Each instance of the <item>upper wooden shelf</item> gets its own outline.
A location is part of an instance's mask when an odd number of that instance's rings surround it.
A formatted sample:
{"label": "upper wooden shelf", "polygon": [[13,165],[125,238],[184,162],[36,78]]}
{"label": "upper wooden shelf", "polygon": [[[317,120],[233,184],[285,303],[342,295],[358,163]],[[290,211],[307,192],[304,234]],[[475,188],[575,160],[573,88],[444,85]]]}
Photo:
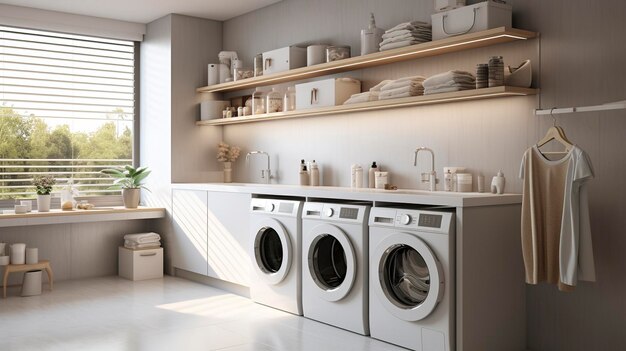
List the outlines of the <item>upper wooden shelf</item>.
{"label": "upper wooden shelf", "polygon": [[351,104],[299,110],[230,118],[221,118],[209,120],[197,121],[197,126],[214,126],[277,120],[329,115],[335,115],[365,111],[371,111],[384,109],[437,104],[461,101],[467,101],[506,97],[534,95],[538,93],[538,89],[503,86],[489,88],[465,90],[462,91],[410,97]]}
{"label": "upper wooden shelf", "polygon": [[514,41],[535,38],[538,34],[534,32],[504,27],[500,27],[484,31],[466,34],[448,38],[370,54],[291,70],[272,74],[198,88],[196,92],[203,93],[208,92],[212,93],[233,91],[316,77],[377,66],[424,57],[433,56]]}

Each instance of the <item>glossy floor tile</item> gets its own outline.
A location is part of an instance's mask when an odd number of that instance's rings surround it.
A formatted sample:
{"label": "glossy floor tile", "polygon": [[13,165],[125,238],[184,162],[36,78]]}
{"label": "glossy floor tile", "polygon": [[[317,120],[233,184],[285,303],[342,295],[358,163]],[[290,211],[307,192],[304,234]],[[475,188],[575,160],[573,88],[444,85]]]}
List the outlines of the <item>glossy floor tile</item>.
{"label": "glossy floor tile", "polygon": [[20,298],[18,289],[9,289],[10,296],[6,299],[0,299],[0,350],[15,351],[20,350],[61,350],[65,351],[106,350],[164,350],[185,351],[190,350],[257,351],[293,351],[298,350],[333,351],[362,350],[381,351],[406,350],[389,344],[257,304],[246,298],[182,279],[171,277],[160,279],[134,282],[115,277],[67,281],[57,283],[53,292],[45,290],[41,296]]}

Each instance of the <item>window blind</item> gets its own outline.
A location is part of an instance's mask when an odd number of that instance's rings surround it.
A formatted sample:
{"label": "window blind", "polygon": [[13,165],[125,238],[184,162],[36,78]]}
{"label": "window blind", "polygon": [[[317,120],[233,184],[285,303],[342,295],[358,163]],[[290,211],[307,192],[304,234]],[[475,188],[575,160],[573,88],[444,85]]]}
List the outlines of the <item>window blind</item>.
{"label": "window blind", "polygon": [[[60,184],[73,179],[82,195],[115,193],[110,190],[111,179],[98,173],[104,166],[132,164],[132,132],[135,115],[135,42],[0,26],[0,120],[0,136],[5,140],[0,141],[0,197],[27,196],[35,193],[30,184],[34,175],[48,174],[54,176]],[[15,127],[19,120],[23,121],[19,127]]]}

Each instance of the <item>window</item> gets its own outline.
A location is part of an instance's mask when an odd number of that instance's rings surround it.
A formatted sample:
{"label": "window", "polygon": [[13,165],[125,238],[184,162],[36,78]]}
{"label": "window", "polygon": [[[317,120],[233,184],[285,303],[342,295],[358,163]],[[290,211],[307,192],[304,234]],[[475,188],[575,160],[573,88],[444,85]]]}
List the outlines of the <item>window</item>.
{"label": "window", "polygon": [[34,175],[49,174],[57,179],[57,191],[71,179],[82,195],[107,195],[120,193],[109,188],[113,181],[98,171],[104,168],[133,164],[135,101],[135,42],[126,41],[0,26],[0,199],[32,197],[34,192],[31,182]]}

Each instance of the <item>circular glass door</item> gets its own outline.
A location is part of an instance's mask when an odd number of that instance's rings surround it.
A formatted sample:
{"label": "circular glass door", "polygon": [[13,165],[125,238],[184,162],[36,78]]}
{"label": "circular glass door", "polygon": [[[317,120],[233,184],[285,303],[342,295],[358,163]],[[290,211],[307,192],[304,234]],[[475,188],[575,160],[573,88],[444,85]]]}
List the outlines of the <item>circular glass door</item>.
{"label": "circular glass door", "polygon": [[256,224],[257,229],[253,231],[252,246],[253,267],[258,276],[264,281],[269,284],[278,284],[285,278],[289,271],[293,253],[291,249],[291,241],[288,234],[279,222],[270,218],[268,218]]}
{"label": "circular glass door", "polygon": [[417,321],[425,318],[432,312],[443,295],[444,287],[443,273],[441,265],[428,245],[415,235],[404,233],[396,233],[387,237],[373,250],[372,263],[377,265],[376,278],[379,283],[374,285],[374,290],[381,304],[392,314],[401,319],[409,321]]}
{"label": "circular glass door", "polygon": [[263,227],[258,234],[259,239],[258,260],[257,260],[261,269],[267,273],[275,273],[279,271],[283,261],[283,247],[278,233],[272,227]]}
{"label": "circular glass door", "polygon": [[350,292],[354,282],[356,270],[356,264],[353,246],[349,239],[343,231],[337,227],[329,224],[323,224],[312,229],[306,236],[305,249],[308,254],[308,264],[309,276],[319,289],[315,289],[317,295],[328,301],[337,301],[343,298]]}

